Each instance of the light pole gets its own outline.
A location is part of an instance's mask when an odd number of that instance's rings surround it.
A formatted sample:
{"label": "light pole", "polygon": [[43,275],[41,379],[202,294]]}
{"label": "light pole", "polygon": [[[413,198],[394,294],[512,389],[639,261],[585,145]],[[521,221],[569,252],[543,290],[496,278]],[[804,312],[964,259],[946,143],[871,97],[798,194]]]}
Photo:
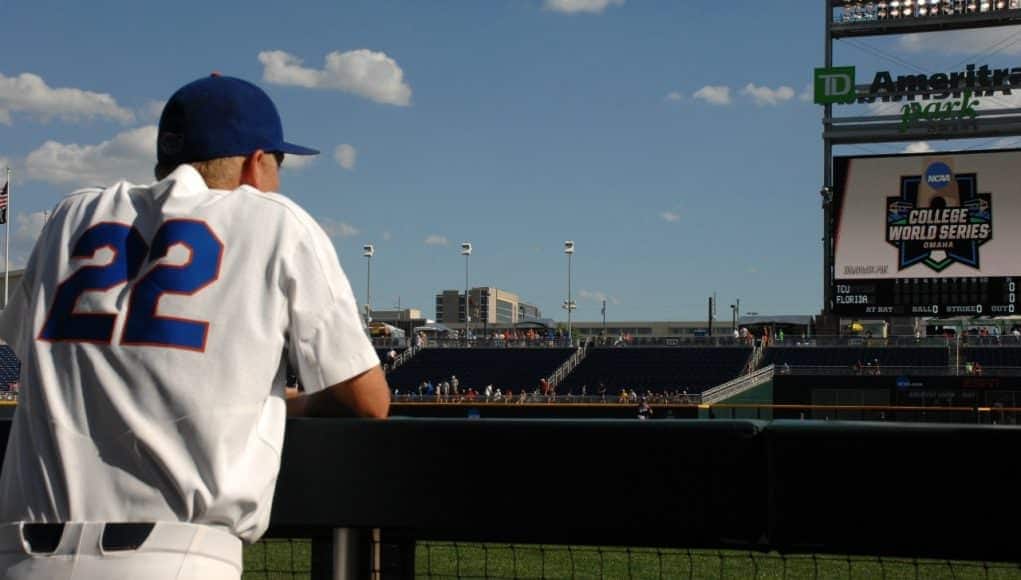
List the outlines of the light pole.
{"label": "light pole", "polygon": [[465,295],[464,304],[465,326],[465,341],[467,342],[470,331],[469,287],[469,260],[472,250],[472,244],[469,242],[462,242],[460,253],[465,256]]}
{"label": "light pole", "polygon": [[737,327],[740,309],[740,299],[736,299],[735,303],[730,305],[732,312],[732,331],[736,331]]}
{"label": "light pole", "polygon": [[575,250],[575,243],[569,240],[564,242],[564,252],[568,258],[568,270],[567,299],[564,305],[567,311],[567,333],[568,339],[573,345],[572,326],[572,311],[575,307],[572,297],[572,291],[571,286],[572,278],[571,271],[572,257]]}
{"label": "light pole", "polygon": [[371,322],[371,259],[374,254],[374,246],[371,244],[363,245],[363,254],[367,259],[367,280],[366,295],[365,314],[366,326]]}

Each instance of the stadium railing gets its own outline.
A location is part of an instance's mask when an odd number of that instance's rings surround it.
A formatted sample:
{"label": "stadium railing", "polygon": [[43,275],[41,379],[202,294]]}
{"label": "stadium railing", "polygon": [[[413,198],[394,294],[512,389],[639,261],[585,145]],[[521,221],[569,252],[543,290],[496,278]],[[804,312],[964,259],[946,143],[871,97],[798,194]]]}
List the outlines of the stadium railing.
{"label": "stadium railing", "polygon": [[1021,367],[982,367],[981,372],[967,372],[964,366],[959,368],[951,366],[939,365],[898,365],[864,366],[860,368],[842,365],[789,365],[777,364],[776,369],[776,374],[819,375],[884,375],[945,376],[1021,376]]}
{"label": "stadium railing", "polygon": [[[315,579],[433,575],[432,564],[415,559],[438,557],[444,545],[495,551],[517,543],[573,545],[579,558],[590,546],[628,546],[629,559],[643,547],[660,550],[740,550],[745,558],[828,554],[873,558],[934,558],[952,564],[954,560],[1015,563],[1006,570],[1019,573],[1017,535],[1000,527],[1020,521],[1021,505],[1014,500],[1021,478],[1012,458],[1021,441],[1021,428],[1005,427],[801,421],[569,421],[400,419],[385,421],[291,419],[288,428],[268,538],[310,538],[291,552],[291,564]],[[467,559],[449,575],[481,576]],[[0,432],[5,440],[10,422],[1,422]]]}

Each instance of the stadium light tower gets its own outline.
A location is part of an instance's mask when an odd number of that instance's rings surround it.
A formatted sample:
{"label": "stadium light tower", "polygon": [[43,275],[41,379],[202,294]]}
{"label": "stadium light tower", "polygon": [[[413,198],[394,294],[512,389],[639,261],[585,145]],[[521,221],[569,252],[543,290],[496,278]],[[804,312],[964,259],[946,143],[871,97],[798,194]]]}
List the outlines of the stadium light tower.
{"label": "stadium light tower", "polygon": [[568,339],[573,345],[572,324],[572,310],[576,307],[572,298],[572,290],[571,286],[572,280],[572,273],[571,269],[572,263],[572,257],[575,250],[575,245],[573,241],[569,240],[564,242],[564,252],[568,257],[567,299],[564,304],[564,307],[567,311],[567,333]]}
{"label": "stadium light tower", "polygon": [[366,293],[365,316],[366,326],[371,322],[371,260],[374,255],[374,246],[371,244],[363,245],[363,254],[367,259],[367,282]]}
{"label": "stadium light tower", "polygon": [[469,297],[469,258],[472,252],[472,244],[469,242],[462,242],[460,253],[465,256],[465,295],[464,304],[465,326],[465,340],[467,341],[470,334],[470,320]]}

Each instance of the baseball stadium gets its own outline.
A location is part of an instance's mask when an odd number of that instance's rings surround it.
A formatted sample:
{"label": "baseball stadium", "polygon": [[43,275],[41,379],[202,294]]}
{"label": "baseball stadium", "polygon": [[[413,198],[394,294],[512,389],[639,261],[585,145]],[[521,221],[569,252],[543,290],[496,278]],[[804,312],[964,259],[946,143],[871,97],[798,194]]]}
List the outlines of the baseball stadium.
{"label": "baseball stadium", "polygon": [[[1021,149],[1005,146],[1005,138],[1021,137],[1021,108],[972,108],[971,100],[1006,99],[1021,70],[984,67],[982,52],[948,73],[882,72],[864,80],[848,62],[833,62],[837,41],[927,33],[952,33],[1021,25],[1021,4],[1013,1],[929,0],[801,0],[817,12],[826,43],[824,63],[815,70],[812,98],[822,111],[822,183],[811,199],[822,204],[821,312],[809,314],[741,312],[741,302],[704,297],[704,319],[606,320],[606,299],[599,320],[577,320],[572,265],[577,244],[566,240],[567,280],[562,319],[547,318],[512,291],[469,284],[470,242],[459,245],[465,263],[464,289],[436,289],[434,317],[416,308],[372,309],[370,283],[374,245],[362,246],[367,272],[364,304],[354,306],[390,389],[389,418],[288,417],[267,533],[243,548],[243,579],[540,578],[1021,578],[1021,544],[1011,530],[1021,519],[1021,474],[1012,457],[1021,444],[1021,316],[1016,306],[1021,273],[1021,230],[1011,224],[1021,209]],[[13,417],[24,412],[22,364],[11,345],[0,345],[0,436],[9,454]],[[861,152],[853,146],[922,141],[952,142],[946,151]],[[285,383],[301,397],[307,380],[288,363]],[[20,286],[26,270],[10,270],[3,279],[5,314],[9,287]]]}

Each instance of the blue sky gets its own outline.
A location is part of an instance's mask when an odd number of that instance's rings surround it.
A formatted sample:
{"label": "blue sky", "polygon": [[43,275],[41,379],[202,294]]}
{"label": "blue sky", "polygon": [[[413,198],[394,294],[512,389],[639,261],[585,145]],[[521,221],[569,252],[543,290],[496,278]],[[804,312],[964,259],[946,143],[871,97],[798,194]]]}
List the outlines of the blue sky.
{"label": "blue sky", "polygon": [[[821,305],[821,109],[806,98],[813,68],[823,64],[823,3],[798,0],[712,2],[689,0],[395,0],[274,3],[182,2],[157,10],[147,2],[0,2],[5,51],[0,59],[0,164],[15,168],[12,267],[23,265],[46,210],[72,189],[127,178],[150,180],[158,108],[178,86],[214,71],[255,81],[278,102],[288,140],[321,149],[324,154],[299,168],[286,161],[282,190],[315,215],[331,235],[360,302],[364,300],[366,267],[360,246],[373,242],[372,291],[374,308],[417,307],[432,317],[436,291],[464,287],[464,265],[459,242],[472,241],[471,283],[510,289],[557,320],[568,289],[563,240],[574,240],[573,283],[577,320],[597,320],[605,298],[608,320],[702,319],[707,295],[718,293],[721,319],[729,319],[729,303],[739,297],[746,313],[814,313]],[[881,69],[901,74],[973,63],[1008,66],[1021,61],[1021,42],[1012,28],[840,42],[835,61],[859,66],[859,79]],[[909,144],[916,150],[1017,144],[988,142]],[[902,151],[909,143],[838,150],[851,155]]]}

